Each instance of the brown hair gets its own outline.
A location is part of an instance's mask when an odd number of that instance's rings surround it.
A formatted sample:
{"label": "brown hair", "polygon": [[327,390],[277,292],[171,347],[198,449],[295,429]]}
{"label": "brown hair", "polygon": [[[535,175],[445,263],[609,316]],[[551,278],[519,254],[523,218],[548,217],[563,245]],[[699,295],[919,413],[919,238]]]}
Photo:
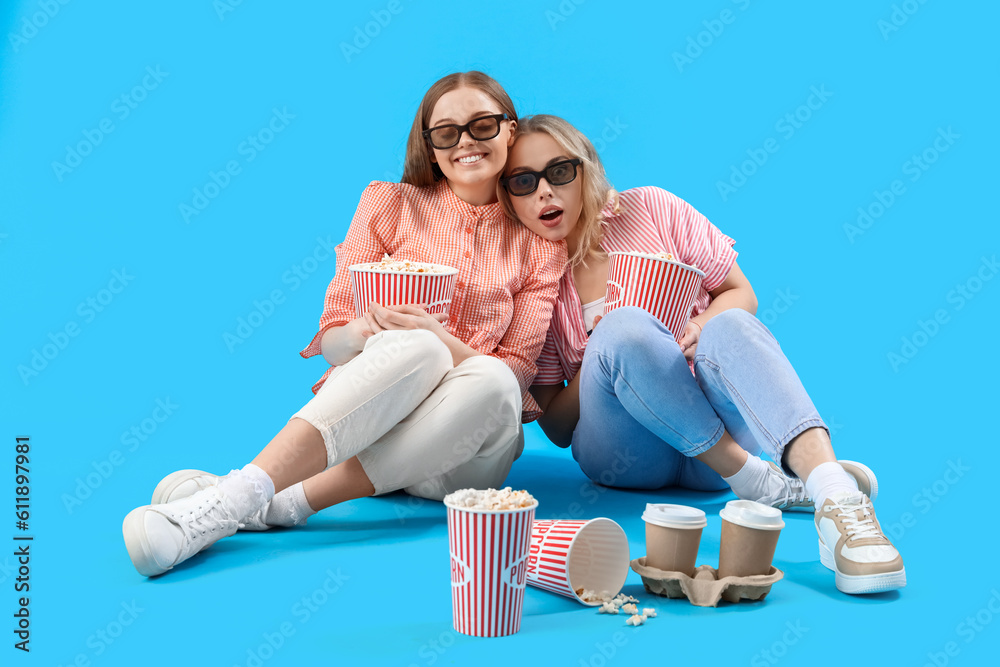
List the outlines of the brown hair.
{"label": "brown hair", "polygon": [[[604,258],[606,254],[599,246],[606,224],[601,211],[611,202],[614,214],[620,211],[617,192],[607,180],[599,155],[590,140],[566,120],[552,115],[540,114],[525,117],[519,121],[517,138],[533,133],[545,133],[557,142],[568,157],[581,159],[580,174],[582,181],[582,204],[580,218],[577,223],[580,229],[580,245],[569,260],[571,266],[586,264],[586,259],[591,256]],[[506,190],[498,184],[498,198],[506,214],[514,220],[518,219]]]}
{"label": "brown hair", "polygon": [[481,71],[470,71],[450,74],[440,79],[431,86],[420,103],[408,137],[402,182],[418,186],[429,186],[444,176],[437,164],[430,161],[430,147],[421,132],[429,128],[429,123],[434,107],[442,95],[462,87],[475,88],[485,93],[499,105],[501,112],[506,113],[509,119],[516,121],[517,117],[513,102],[500,84],[491,77]]}

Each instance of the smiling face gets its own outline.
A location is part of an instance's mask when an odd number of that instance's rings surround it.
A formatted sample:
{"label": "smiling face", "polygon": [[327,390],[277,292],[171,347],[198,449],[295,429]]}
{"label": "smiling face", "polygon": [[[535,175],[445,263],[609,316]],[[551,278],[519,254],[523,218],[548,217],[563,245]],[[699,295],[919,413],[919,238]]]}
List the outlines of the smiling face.
{"label": "smiling face", "polygon": [[[516,121],[505,120],[500,123],[500,133],[492,139],[478,140],[472,137],[468,130],[464,131],[456,145],[447,149],[431,148],[431,161],[437,163],[454,193],[460,198],[473,205],[482,205],[496,201],[496,181],[507,159],[508,148],[513,141],[513,131]],[[503,113],[498,103],[482,90],[468,87],[460,87],[443,94],[435,105],[427,128],[450,124],[463,125],[476,118],[493,114]]]}
{"label": "smiling face", "polygon": [[[564,185],[552,186],[545,177],[540,179],[536,191],[524,196],[510,196],[511,204],[520,222],[536,234],[551,241],[559,241],[572,236],[581,215],[583,183],[582,173],[583,165],[577,166],[577,178]],[[543,171],[551,164],[572,158],[550,135],[542,132],[535,132],[519,136],[511,149],[505,174],[511,176],[524,171]]]}

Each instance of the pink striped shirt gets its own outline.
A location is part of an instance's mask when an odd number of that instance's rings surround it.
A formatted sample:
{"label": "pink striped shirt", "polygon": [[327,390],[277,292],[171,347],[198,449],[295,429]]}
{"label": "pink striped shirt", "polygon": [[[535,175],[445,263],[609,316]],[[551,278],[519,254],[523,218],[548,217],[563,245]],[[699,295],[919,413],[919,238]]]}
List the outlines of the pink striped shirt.
{"label": "pink striped shirt", "polygon": [[[724,234],[704,216],[682,199],[658,187],[648,186],[622,191],[619,198],[620,212],[614,215],[606,208],[604,214],[607,224],[600,246],[607,252],[623,252],[670,253],[681,262],[695,266],[707,274],[693,305],[692,318],[704,311],[711,301],[710,291],[718,287],[726,278],[737,256],[732,247],[736,242]],[[543,385],[559,384],[575,377],[581,365],[588,338],[582,312],[582,304],[576,288],[571,270],[567,270],[560,281],[558,297],[544,346],[536,365],[538,370],[534,384]]]}

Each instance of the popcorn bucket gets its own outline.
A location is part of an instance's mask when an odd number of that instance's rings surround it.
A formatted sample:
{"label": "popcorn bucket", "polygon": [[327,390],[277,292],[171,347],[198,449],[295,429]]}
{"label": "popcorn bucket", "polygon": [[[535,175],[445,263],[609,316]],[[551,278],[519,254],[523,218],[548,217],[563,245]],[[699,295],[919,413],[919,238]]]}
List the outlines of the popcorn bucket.
{"label": "popcorn bucket", "polygon": [[656,258],[640,253],[611,252],[604,314],[623,306],[636,306],[650,313],[664,324],[678,341],[690,317],[695,297],[701,287],[705,274],[696,268],[671,260]]}
{"label": "popcorn bucket", "polygon": [[372,263],[348,266],[356,317],[362,317],[372,301],[383,306],[405,305],[410,304],[417,305],[426,304],[428,313],[434,314],[448,311],[457,281],[458,269],[441,265],[431,265],[439,272],[425,273],[372,269]]}
{"label": "popcorn bucket", "polygon": [[578,594],[578,590],[591,590],[599,594],[605,590],[613,596],[618,594],[625,582],[630,565],[628,541],[625,532],[616,522],[606,518],[597,518],[590,520],[547,520],[533,521],[527,568],[527,583],[571,598],[589,606],[601,605],[601,601],[586,601]]}
{"label": "popcorn bucket", "polygon": [[536,503],[532,507],[509,510],[477,510],[447,506],[450,551],[451,555],[451,577],[454,629],[464,634],[481,637],[494,637],[510,635],[520,631],[528,551]]}

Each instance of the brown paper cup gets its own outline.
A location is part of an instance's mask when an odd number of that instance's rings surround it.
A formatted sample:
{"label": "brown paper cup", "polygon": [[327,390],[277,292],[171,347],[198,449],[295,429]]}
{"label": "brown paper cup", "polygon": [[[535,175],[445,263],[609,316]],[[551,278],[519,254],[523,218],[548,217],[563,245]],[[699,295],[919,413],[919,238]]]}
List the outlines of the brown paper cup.
{"label": "brown paper cup", "polygon": [[702,528],[690,529],[682,529],[670,528],[646,523],[646,563],[651,566],[665,571],[680,572],[693,577],[702,532]]}
{"label": "brown paper cup", "polygon": [[780,510],[750,501],[730,501],[720,513],[722,529],[721,533],[718,577],[763,575],[769,573],[783,523]]}
{"label": "brown paper cup", "polygon": [[648,504],[642,518],[646,524],[646,564],[665,571],[680,572],[693,577],[703,527],[707,524],[703,510],[680,505],[660,504]]}

